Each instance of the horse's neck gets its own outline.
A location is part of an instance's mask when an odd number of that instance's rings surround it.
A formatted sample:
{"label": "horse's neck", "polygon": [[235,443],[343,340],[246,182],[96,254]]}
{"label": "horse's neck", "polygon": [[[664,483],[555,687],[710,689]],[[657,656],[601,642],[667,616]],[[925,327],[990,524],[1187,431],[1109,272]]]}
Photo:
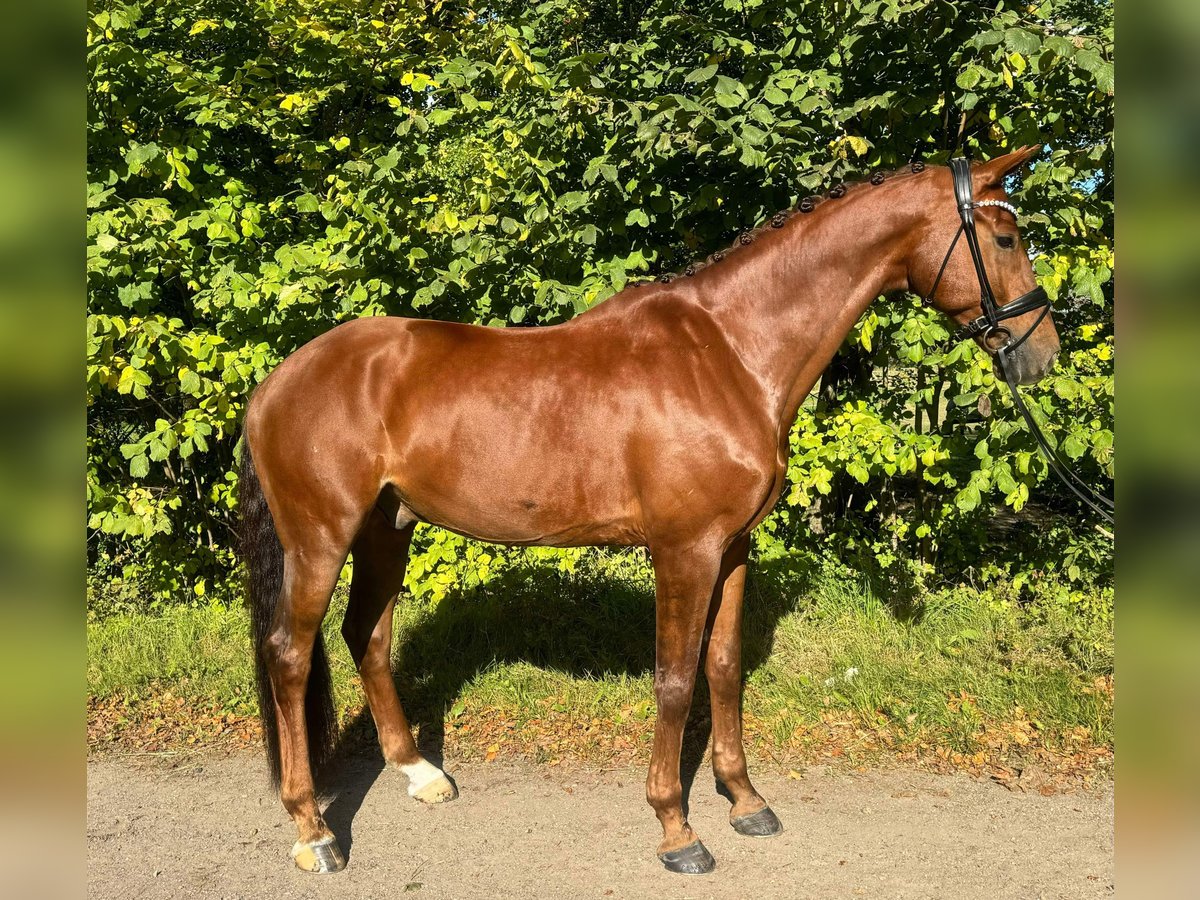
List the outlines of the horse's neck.
{"label": "horse's neck", "polygon": [[847,198],[844,203],[834,200],[821,204],[811,217],[790,224],[784,233],[762,236],[774,245],[746,259],[742,267],[706,295],[705,303],[725,332],[733,348],[762,387],[770,409],[784,430],[789,429],[802,403],[853,326],[876,296],[906,287],[906,271],[900,251],[903,233],[912,226],[912,217],[893,210],[878,216],[879,198]]}

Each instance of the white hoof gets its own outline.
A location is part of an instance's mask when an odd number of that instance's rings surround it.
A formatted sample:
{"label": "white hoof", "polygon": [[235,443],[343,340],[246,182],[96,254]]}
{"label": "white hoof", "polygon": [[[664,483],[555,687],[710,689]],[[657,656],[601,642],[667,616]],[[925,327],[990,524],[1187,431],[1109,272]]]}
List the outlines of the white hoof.
{"label": "white hoof", "polygon": [[457,790],[441,769],[422,759],[415,763],[398,767],[409,779],[408,794],[420,802],[430,804],[446,802],[457,798]]}
{"label": "white hoof", "polygon": [[457,798],[458,794],[456,789],[446,776],[443,775],[435,781],[430,783],[415,791],[410,786],[409,793],[415,799],[423,803],[432,804],[448,802]]}

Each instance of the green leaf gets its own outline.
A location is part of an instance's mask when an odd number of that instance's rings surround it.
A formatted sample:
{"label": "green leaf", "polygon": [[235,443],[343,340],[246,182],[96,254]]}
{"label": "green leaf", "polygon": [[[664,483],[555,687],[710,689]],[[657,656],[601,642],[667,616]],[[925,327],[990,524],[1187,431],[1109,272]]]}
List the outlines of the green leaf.
{"label": "green leaf", "polygon": [[742,99],[737,94],[728,92],[722,92],[718,91],[715,95],[715,99],[718,105],[722,107],[731,109],[740,106]]}
{"label": "green leaf", "polygon": [[1094,75],[1103,69],[1105,65],[1103,58],[1093,49],[1089,48],[1085,48],[1080,50],[1075,54],[1074,59],[1075,63],[1081,68],[1089,73]]}
{"label": "green leaf", "polygon": [[1013,27],[1005,30],[1005,42],[1009,49],[1026,57],[1030,57],[1036,54],[1041,46],[1041,39],[1039,35],[1025,29]]}
{"label": "green leaf", "polygon": [[136,174],[142,172],[148,163],[162,156],[162,151],[158,144],[153,143],[133,144],[125,154],[125,160],[130,174]]}
{"label": "green leaf", "polygon": [[965,90],[969,90],[973,88],[980,82],[982,75],[982,70],[978,67],[972,64],[959,74],[956,79],[956,84]]}
{"label": "green leaf", "polygon": [[776,86],[768,85],[763,92],[763,98],[769,103],[773,105],[781,105],[786,103],[789,99],[787,94]]}
{"label": "green leaf", "polygon": [[979,487],[972,483],[958,493],[955,498],[955,504],[960,511],[964,512],[968,512],[978,507],[981,499]]}
{"label": "green leaf", "polygon": [[559,195],[558,202],[559,207],[569,212],[575,211],[586,205],[590,198],[587,193],[580,191],[573,191]]}

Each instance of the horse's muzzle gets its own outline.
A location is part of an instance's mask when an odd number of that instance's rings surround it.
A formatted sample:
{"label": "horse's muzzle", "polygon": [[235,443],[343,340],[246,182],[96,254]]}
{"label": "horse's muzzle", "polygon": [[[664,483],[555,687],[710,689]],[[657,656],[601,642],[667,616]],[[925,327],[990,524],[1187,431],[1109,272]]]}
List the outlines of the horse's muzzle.
{"label": "horse's muzzle", "polygon": [[[1007,362],[1012,376],[1017,383],[1023,385],[1031,385],[1038,382],[1052,371],[1058,358],[1058,350],[1056,349],[1048,354],[1032,354],[1023,346],[1007,356]],[[1004,374],[1000,367],[998,356],[993,356],[992,365],[994,374],[998,380],[1004,381]]]}

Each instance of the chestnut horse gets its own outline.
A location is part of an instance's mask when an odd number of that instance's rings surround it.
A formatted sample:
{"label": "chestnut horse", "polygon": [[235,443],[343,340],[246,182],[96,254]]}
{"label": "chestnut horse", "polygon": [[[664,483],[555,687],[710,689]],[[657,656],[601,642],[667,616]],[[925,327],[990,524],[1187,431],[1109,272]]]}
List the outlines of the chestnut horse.
{"label": "chestnut horse", "polygon": [[[656,722],[646,795],[663,828],[659,857],[670,871],[709,872],[715,863],[684,816],[680,775],[681,742],[699,666],[703,665],[712,698],[712,769],[732,796],[731,824],[742,835],[779,834],[780,822],[749,779],[742,737],[740,633],[750,531],[770,512],[784,486],[790,430],[801,404],[864,309],[881,294],[930,291],[960,221],[948,168],[917,167],[834,190],[776,218],[680,277],[632,286],[565,324],[518,330],[389,317],[352,320],[311,341],[282,362],[255,392],[246,413],[240,489],[262,712],[272,771],[299,835],[291,855],[302,870],[334,872],[346,864],[314,796],[313,767],[328,761],[336,729],[320,627],[347,555],[355,562],[343,633],[359,671],[386,759],[409,778],[409,795],[428,804],[454,799],[454,784],[418,752],[390,671],[392,620],[415,524],[424,521],[479,540],[509,545],[619,545],[648,547],[656,577]],[[994,295],[1002,303],[1036,286],[1011,210],[990,204],[975,213]],[[980,315],[979,287],[966,244],[960,241],[930,301],[960,325]],[[1047,317],[1013,355],[1018,381],[1031,384],[1051,369],[1060,345]],[[1032,146],[973,167],[975,197],[1003,201],[1003,177],[1038,153]],[[1032,329],[1036,313],[1012,321]]]}

